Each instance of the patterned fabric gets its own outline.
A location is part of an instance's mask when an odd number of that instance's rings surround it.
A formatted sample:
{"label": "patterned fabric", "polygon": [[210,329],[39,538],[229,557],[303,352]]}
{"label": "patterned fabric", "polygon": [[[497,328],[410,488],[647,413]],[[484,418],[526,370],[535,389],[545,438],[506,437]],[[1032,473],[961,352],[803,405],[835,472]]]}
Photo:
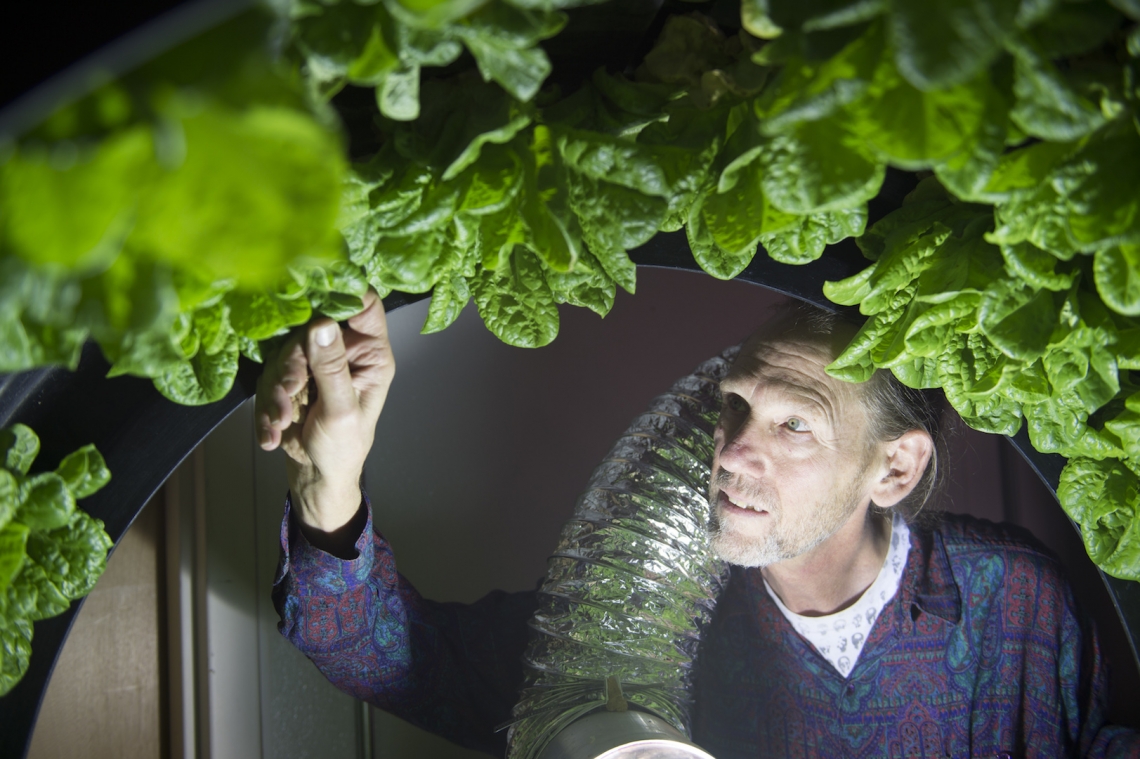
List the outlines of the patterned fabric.
{"label": "patterned fabric", "polygon": [[[1025,532],[965,517],[949,516],[935,530],[912,530],[910,550],[899,591],[877,617],[850,676],[845,679],[793,628],[765,591],[759,570],[735,569],[698,653],[693,738],[719,759],[766,757],[1140,757],[1140,735],[1105,723],[1106,676],[1094,633],[1086,628],[1056,562]],[[342,561],[312,548],[290,523],[288,506],[281,533],[283,556],[273,595],[284,633],[339,688],[462,745],[503,756],[505,736],[494,729],[507,720],[523,675],[519,661],[526,644],[526,622],[536,606],[533,593],[493,593],[471,605],[427,602],[396,572],[390,547],[372,528],[370,512],[353,561]]]}
{"label": "patterned fabric", "polygon": [[879,612],[897,593],[909,550],[909,529],[898,511],[892,513],[892,522],[888,550],[876,579],[859,598],[847,608],[833,614],[820,616],[808,616],[797,614],[784,605],[765,579],[763,585],[770,598],[796,631],[802,636],[845,678],[857,662],[868,633]]}
{"label": "patterned fabric", "polygon": [[299,529],[291,529],[289,503],[281,528],[282,555],[273,589],[273,601],[280,617],[279,631],[315,663],[325,676],[341,690],[463,746],[503,757],[506,746],[506,731],[494,730],[508,718],[523,678],[521,655],[528,641],[527,623],[538,605],[534,594],[493,592],[471,605],[425,601],[396,570],[393,554],[385,540],[373,532],[370,506],[366,526],[355,545],[359,557],[347,562],[311,547]]}

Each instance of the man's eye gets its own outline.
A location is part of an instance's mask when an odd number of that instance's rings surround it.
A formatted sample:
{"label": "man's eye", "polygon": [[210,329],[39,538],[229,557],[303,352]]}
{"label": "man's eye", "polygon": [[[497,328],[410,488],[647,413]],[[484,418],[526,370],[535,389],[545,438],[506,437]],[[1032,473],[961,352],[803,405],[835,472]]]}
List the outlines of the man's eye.
{"label": "man's eye", "polygon": [[803,419],[796,417],[791,417],[784,423],[792,432],[803,432],[810,431],[810,427]]}
{"label": "man's eye", "polygon": [[734,394],[728,394],[725,398],[725,406],[735,412],[742,412],[747,410],[747,405],[743,399],[739,396]]}

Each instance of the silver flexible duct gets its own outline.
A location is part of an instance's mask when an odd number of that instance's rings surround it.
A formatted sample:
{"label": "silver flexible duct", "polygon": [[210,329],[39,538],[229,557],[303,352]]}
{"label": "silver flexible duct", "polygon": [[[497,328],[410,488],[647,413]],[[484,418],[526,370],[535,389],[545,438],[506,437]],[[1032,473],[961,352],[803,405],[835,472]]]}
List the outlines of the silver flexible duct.
{"label": "silver flexible duct", "polygon": [[719,385],[738,349],[732,348],[702,364],[652,403],[648,412],[636,418],[596,470],[563,531],[540,592],[540,605],[530,623],[536,634],[524,659],[529,672],[509,732],[508,759],[538,759],[560,732],[584,717],[598,711],[648,713],[662,730],[676,729],[679,741],[689,735],[688,716],[693,663],[702,630],[710,618],[728,568],[710,550],[707,529],[710,511],[707,495],[714,431],[720,407]]}

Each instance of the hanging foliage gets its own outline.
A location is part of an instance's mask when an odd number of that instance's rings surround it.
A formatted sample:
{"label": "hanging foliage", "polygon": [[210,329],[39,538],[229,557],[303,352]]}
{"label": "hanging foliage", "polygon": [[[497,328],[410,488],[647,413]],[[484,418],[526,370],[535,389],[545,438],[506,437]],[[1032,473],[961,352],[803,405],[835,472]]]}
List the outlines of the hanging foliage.
{"label": "hanging foliage", "polygon": [[[444,329],[472,299],[490,330],[512,345],[538,347],[555,339],[560,303],[608,313],[618,287],[634,292],[636,270],[627,253],[662,231],[684,230],[697,263],[714,277],[736,277],[759,251],[787,264],[812,262],[829,245],[854,236],[871,264],[858,275],[824,288],[833,302],[859,307],[869,320],[829,371],[854,382],[884,368],[912,387],[941,387],[968,425],[1010,435],[1025,425],[1036,449],[1069,457],[1058,494],[1098,565],[1117,577],[1139,580],[1140,402],[1129,372],[1140,367],[1140,10],[1131,0],[1072,3],[964,0],[931,5],[907,0],[742,0],[739,30],[727,33],[688,6],[666,19],[654,46],[637,65],[618,71],[601,68],[572,91],[544,84],[553,67],[539,43],[562,29],[570,3],[538,0],[396,0],[326,3],[298,0],[290,7],[284,53],[267,53],[267,23],[253,13],[72,104],[0,151],[0,372],[77,361],[83,340],[96,339],[116,373],[151,377],[161,392],[180,403],[209,403],[229,391],[240,353],[260,361],[260,344],[321,312],[342,319],[360,308],[364,289],[433,294],[424,331]],[[328,101],[347,86],[374,90],[375,153],[350,166]],[[867,202],[878,194],[888,166],[925,177],[905,203],[867,230]]]}
{"label": "hanging foliage", "polygon": [[0,431],[0,696],[6,694],[22,678],[30,662],[33,622],[62,614],[72,601],[88,594],[104,570],[112,541],[103,529],[103,523],[76,507],[77,500],[95,493],[111,479],[102,457],[92,444],[66,456],[54,472],[28,473],[41,447],[37,435],[26,426],[18,424]]}

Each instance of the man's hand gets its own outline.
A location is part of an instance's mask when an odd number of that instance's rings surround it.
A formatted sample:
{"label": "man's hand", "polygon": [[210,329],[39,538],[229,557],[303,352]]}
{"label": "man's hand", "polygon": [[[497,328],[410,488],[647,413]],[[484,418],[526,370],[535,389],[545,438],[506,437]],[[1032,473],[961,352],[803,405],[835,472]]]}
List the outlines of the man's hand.
{"label": "man's hand", "polygon": [[[267,362],[257,387],[255,419],[260,446],[267,451],[281,446],[288,456],[287,471],[296,515],[307,537],[318,547],[343,556],[345,552],[343,533],[361,510],[359,480],[395,370],[382,302],[371,289],[364,297],[365,310],[348,320],[348,329],[342,331],[336,322],[324,317],[294,332],[277,356]],[[302,407],[308,393],[310,373],[315,384],[315,398],[309,398],[307,409]],[[351,535],[347,545],[348,552],[357,535]]]}

